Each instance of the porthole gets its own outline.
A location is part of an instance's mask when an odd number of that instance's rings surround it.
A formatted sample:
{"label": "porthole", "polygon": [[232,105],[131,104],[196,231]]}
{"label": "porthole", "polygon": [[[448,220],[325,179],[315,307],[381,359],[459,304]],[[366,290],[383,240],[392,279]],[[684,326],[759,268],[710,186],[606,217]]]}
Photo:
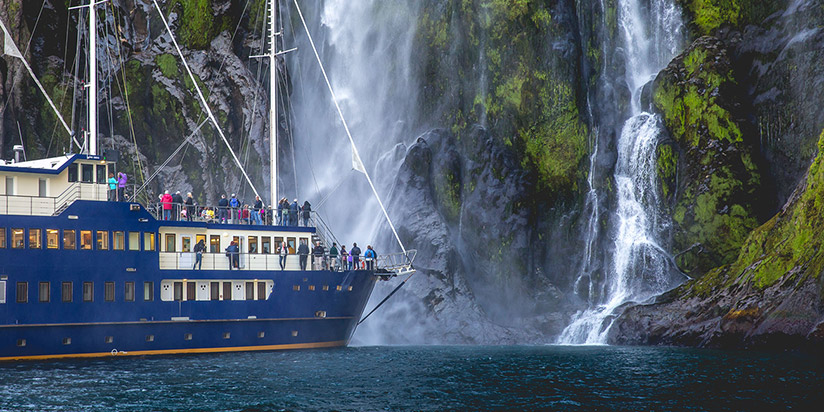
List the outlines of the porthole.
{"label": "porthole", "polygon": [[353,290],[353,286],[348,286],[347,291],[351,291]]}
{"label": "porthole", "polygon": [[62,344],[65,345],[70,345],[71,343],[71,338],[66,337],[68,338],[62,338]]}
{"label": "porthole", "polygon": [[316,311],[315,313],[315,317],[320,318],[326,318],[326,311]]}
{"label": "porthole", "polygon": [[323,285],[322,289],[323,291],[327,291],[329,290],[329,286],[327,285]]}
{"label": "porthole", "polygon": [[264,338],[265,336],[265,332],[261,331],[257,333],[257,337],[260,338]]}
{"label": "porthole", "polygon": [[300,285],[293,285],[293,291],[300,291]]}
{"label": "porthole", "polygon": [[339,284],[336,288],[337,291],[342,291],[342,286],[340,285]]}
{"label": "porthole", "polygon": [[16,343],[17,346],[20,347],[25,347],[27,343],[26,340],[27,339],[18,339]]}
{"label": "porthole", "polygon": [[184,340],[190,341],[191,339],[192,341],[192,335],[191,333],[188,333],[184,334]]}
{"label": "porthole", "polygon": [[296,331],[292,331],[292,333],[291,333],[293,337],[297,337],[298,335],[298,331],[294,330]]}
{"label": "porthole", "polygon": [[230,332],[224,332],[223,335],[223,339],[230,339],[231,335]]}
{"label": "porthole", "polygon": [[315,286],[313,285],[309,285],[308,289],[311,291],[314,291],[315,290]]}
{"label": "porthole", "polygon": [[109,344],[113,343],[113,336],[107,336],[104,338],[104,342],[107,344]]}
{"label": "porthole", "polygon": [[145,340],[147,342],[153,342],[154,340],[154,335],[146,335]]}

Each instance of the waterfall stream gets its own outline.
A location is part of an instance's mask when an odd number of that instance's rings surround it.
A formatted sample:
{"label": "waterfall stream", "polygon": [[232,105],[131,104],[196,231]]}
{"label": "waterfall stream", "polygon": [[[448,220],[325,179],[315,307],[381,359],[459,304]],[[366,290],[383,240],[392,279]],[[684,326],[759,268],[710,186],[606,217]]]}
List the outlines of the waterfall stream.
{"label": "waterfall stream", "polygon": [[[644,111],[641,102],[641,91],[674,56],[682,45],[682,22],[678,6],[671,0],[619,0],[618,21],[625,67],[625,80],[630,93],[630,118],[623,124],[617,146],[618,157],[614,173],[616,208],[609,212],[612,253],[604,267],[603,295],[595,297],[589,292],[586,297],[590,307],[578,313],[557,340],[564,344],[604,344],[617,308],[628,302],[642,302],[676,285],[671,259],[661,243],[670,221],[658,213],[661,203],[658,194],[655,152],[663,127],[658,116]],[[585,289],[591,290],[597,286],[592,276],[581,276],[577,283],[589,282],[588,288],[576,283],[576,294]],[[586,241],[586,250],[591,249],[598,232],[597,223],[590,222],[587,227],[591,232]],[[587,260],[596,258],[591,252],[582,257]],[[584,261],[584,268],[596,266],[591,262]],[[599,217],[598,212],[590,212],[590,219]],[[598,196],[592,189],[590,196]]]}

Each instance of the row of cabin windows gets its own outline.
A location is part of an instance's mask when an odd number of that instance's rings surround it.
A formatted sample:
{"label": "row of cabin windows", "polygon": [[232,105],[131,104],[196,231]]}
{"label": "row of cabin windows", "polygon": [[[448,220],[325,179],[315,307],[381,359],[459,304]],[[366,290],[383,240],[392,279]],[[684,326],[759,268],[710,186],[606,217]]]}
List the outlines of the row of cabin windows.
{"label": "row of cabin windows", "polygon": [[[106,184],[107,182],[108,170],[106,165],[80,164],[74,163],[68,166],[68,182],[75,182],[79,181],[85,183],[91,183]],[[95,171],[96,173],[96,180],[95,177]]]}
{"label": "row of cabin windows", "polygon": [[[27,347],[27,339],[16,339],[16,347]],[[114,336],[104,336],[103,343],[110,344],[114,343]],[[72,345],[72,337],[64,337],[61,341],[63,345]],[[189,341],[193,340],[193,333],[183,333],[183,340]],[[146,342],[155,342],[155,335],[149,334],[144,337]],[[222,332],[221,336],[224,339],[231,339],[231,332]],[[258,339],[262,339],[266,336],[264,331],[258,331],[256,335]],[[292,337],[297,337],[298,335],[297,329],[290,332]],[[112,352],[116,355],[116,350]]]}
{"label": "row of cabin windows", "polygon": [[[289,250],[289,254],[295,254],[297,247],[296,242],[298,238],[294,237],[248,236],[246,240],[247,248],[242,252],[255,254],[260,253],[267,254],[278,253],[277,248],[285,239]],[[192,252],[195,245],[202,240],[205,244],[208,236],[204,234],[196,234],[193,244],[191,236],[182,236],[181,240],[181,252]],[[223,251],[221,243],[221,235],[209,235],[208,242],[208,251],[211,253],[219,253]],[[164,252],[177,252],[177,234],[164,234]],[[299,239],[301,242],[305,242],[309,245],[309,237]],[[239,244],[240,238],[236,236],[232,240]],[[274,248],[272,241],[274,239]]]}
{"label": "row of cabin windows", "polygon": [[[74,282],[60,282],[60,296],[62,302],[70,303],[74,301]],[[37,285],[38,302],[47,303],[51,301],[51,282],[38,282]],[[28,282],[17,282],[16,287],[16,303],[29,303],[29,287]],[[123,300],[127,302],[134,302],[136,298],[136,282],[125,282],[123,292]],[[94,282],[82,282],[82,302],[94,302]],[[115,302],[115,282],[111,281],[104,282],[103,295],[104,302]],[[153,282],[143,282],[143,301],[154,301],[154,286]]]}
{"label": "row of cabin windows", "polygon": [[[27,246],[31,249],[43,249],[45,239],[45,249],[83,250],[124,250],[141,251],[141,232],[107,231],[100,231],[65,229],[61,231],[57,229],[23,228],[10,228],[10,247],[14,249],[22,249]],[[143,251],[155,251],[155,232],[143,232]],[[6,248],[7,233],[6,228],[0,228],[0,248]]]}
{"label": "row of cabin windows", "polygon": [[[184,301],[184,283],[185,283],[185,300],[190,301],[197,300],[197,286],[196,282],[185,282],[180,281],[173,283],[173,297],[174,301]],[[209,283],[210,293],[210,300],[232,300],[232,282],[228,281],[220,282],[214,281]],[[245,300],[256,300],[255,291],[255,284],[257,283],[257,300],[265,300],[267,295],[266,289],[267,285],[265,282],[255,282],[250,281],[245,283]]]}

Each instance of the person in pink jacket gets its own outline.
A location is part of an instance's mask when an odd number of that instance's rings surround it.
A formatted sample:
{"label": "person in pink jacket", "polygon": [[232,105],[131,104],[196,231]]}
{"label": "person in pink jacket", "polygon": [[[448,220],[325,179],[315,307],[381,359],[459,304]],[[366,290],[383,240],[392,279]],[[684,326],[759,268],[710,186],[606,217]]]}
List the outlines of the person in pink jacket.
{"label": "person in pink jacket", "polygon": [[161,196],[161,200],[163,212],[163,220],[167,221],[171,220],[171,216],[173,199],[168,190]]}

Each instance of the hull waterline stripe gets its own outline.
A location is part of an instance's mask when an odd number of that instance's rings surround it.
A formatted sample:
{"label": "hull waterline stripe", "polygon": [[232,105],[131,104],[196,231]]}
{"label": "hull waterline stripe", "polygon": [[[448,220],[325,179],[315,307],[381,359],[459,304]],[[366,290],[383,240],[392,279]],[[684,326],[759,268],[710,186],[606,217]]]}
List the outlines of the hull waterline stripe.
{"label": "hull waterline stripe", "polygon": [[346,346],[346,341],[338,341],[292,344],[227,347],[199,348],[155,350],[127,351],[66,354],[1,357],[0,361],[31,360],[44,360],[78,358],[92,358],[122,356],[172,355],[175,354],[193,354],[212,353],[279,350],[327,348]]}

